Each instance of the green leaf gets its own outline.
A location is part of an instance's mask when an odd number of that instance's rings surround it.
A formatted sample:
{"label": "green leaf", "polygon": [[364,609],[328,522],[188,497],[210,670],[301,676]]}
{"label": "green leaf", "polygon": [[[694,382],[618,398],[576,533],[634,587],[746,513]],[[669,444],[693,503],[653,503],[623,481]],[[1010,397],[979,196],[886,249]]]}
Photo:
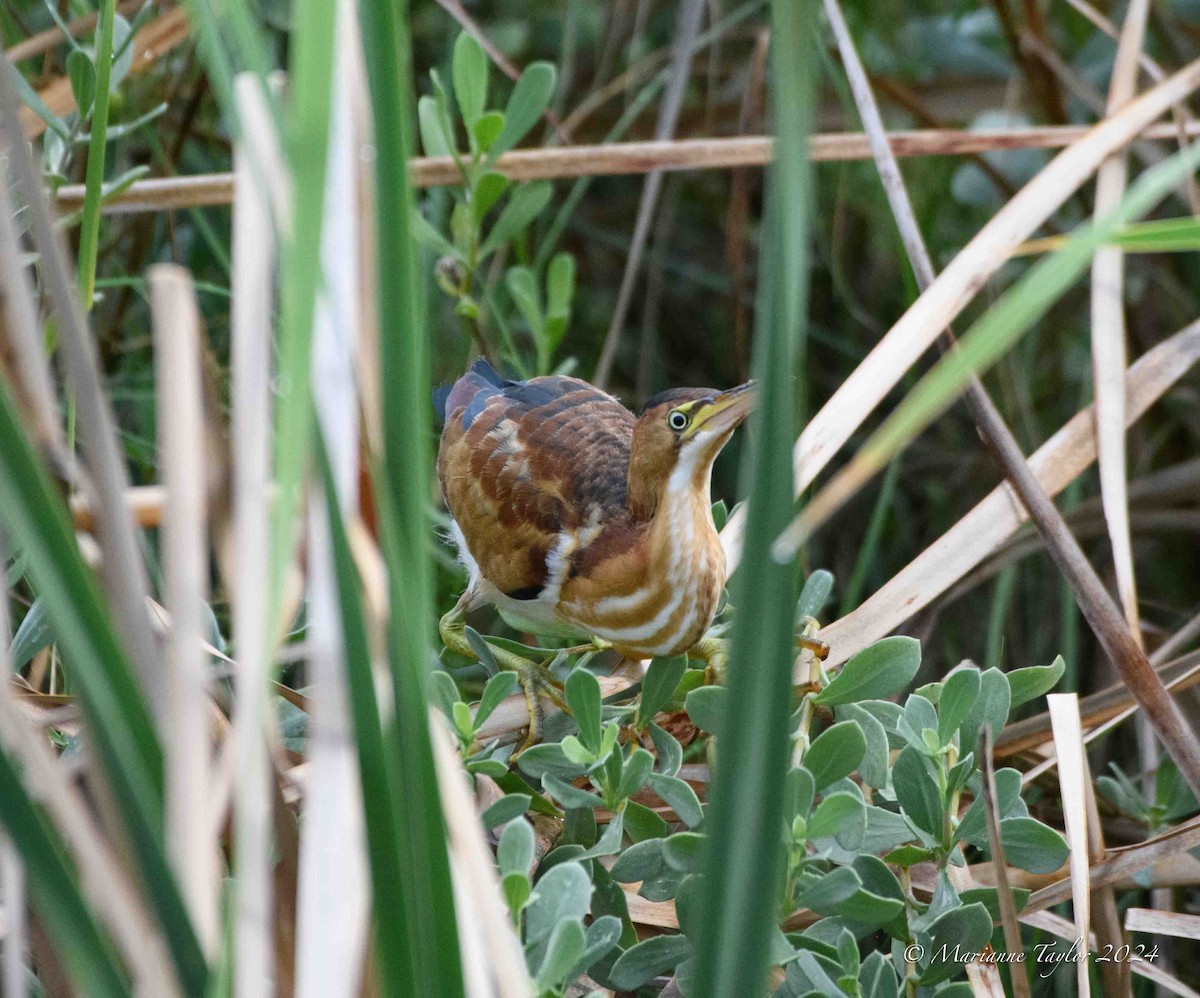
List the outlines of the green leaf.
{"label": "green leaf", "polygon": [[582,920],[587,914],[593,888],[585,866],[578,861],[570,861],[555,866],[539,878],[536,884],[536,898],[526,911],[526,945],[533,945],[548,939],[555,926],[565,920]]}
{"label": "green leaf", "polygon": [[642,681],[642,687],[634,723],[640,728],[644,728],[671,697],[687,668],[687,656],[677,656],[672,658],[664,658],[660,657],[653,659]]}
{"label": "green leaf", "polygon": [[944,805],[928,759],[916,747],[908,746],[901,751],[894,764],[892,776],[896,798],[905,814],[912,820],[917,827],[940,841],[943,830]]}
{"label": "green leaf", "polygon": [[925,985],[937,983],[947,979],[956,973],[963,962],[950,959],[943,962],[939,959],[943,953],[951,957],[957,952],[964,955],[980,953],[989,942],[992,934],[992,920],[983,904],[973,903],[953,908],[942,915],[930,926],[929,933],[930,940],[927,954],[930,964],[921,975],[920,982]]}
{"label": "green leaf", "polygon": [[514,266],[506,272],[506,285],[534,339],[539,345],[539,350],[544,348],[545,329],[544,320],[539,300],[536,278],[529,268],[522,266]]}
{"label": "green leaf", "polygon": [[522,872],[513,872],[503,875],[501,882],[502,890],[507,906],[515,919],[528,902],[532,893],[532,887],[526,874]]}
{"label": "green leaf", "polygon": [[834,576],[825,569],[817,569],[806,580],[797,603],[797,618],[811,617],[816,618],[828,600],[834,583]]}
{"label": "green leaf", "polygon": [[1035,666],[1013,670],[1006,673],[1011,693],[1010,709],[1021,705],[1043,695],[1055,687],[1065,672],[1065,661],[1060,654],[1049,666]]}
{"label": "green leaf", "polygon": [[901,867],[910,867],[925,862],[929,862],[937,855],[933,849],[909,844],[899,847],[886,854],[883,860],[887,863]]}
{"label": "green leaf", "polygon": [[9,653],[9,666],[15,672],[21,670],[37,653],[54,642],[55,638],[53,626],[44,600],[38,598],[31,604],[13,638]]}
{"label": "green leaf", "polygon": [[838,844],[847,849],[854,849],[861,843],[866,827],[866,811],[865,804],[861,797],[851,792],[839,792],[827,796],[817,806],[808,822],[807,833],[809,840],[837,837]]}
{"label": "green leaf", "polygon": [[482,175],[476,183],[473,192],[471,202],[471,217],[476,227],[480,227],[488,212],[504,194],[509,185],[508,179],[499,173],[487,172]]}
{"label": "green leaf", "polygon": [[461,250],[453,244],[440,232],[429,223],[415,208],[413,216],[414,235],[418,242],[429,249],[440,257],[448,257],[465,263],[465,257]]}
{"label": "green leaf", "polygon": [[488,80],[488,61],[483,49],[475,38],[465,31],[459,34],[454,46],[452,61],[452,78],[455,96],[461,114],[468,128],[473,128],[482,113],[486,103]]}
{"label": "green leaf", "polygon": [[650,788],[674,810],[680,821],[684,822],[689,828],[695,828],[703,820],[703,811],[697,795],[691,786],[681,779],[657,773],[651,773],[648,778]]}
{"label": "green leaf", "polygon": [[549,181],[536,181],[518,186],[479,248],[478,259],[480,263],[504,244],[517,238],[541,212],[549,201],[552,190]]}
{"label": "green leaf", "polygon": [[6,62],[5,69],[21,101],[46,123],[47,127],[64,141],[71,139],[70,130],[62,119],[55,115],[21,73],[11,62]]}
{"label": "green leaf", "polygon": [[429,699],[436,706],[441,709],[447,718],[453,722],[454,716],[454,705],[462,700],[459,691],[452,677],[446,672],[439,670],[434,670],[430,675]]}
{"label": "green leaf", "polygon": [[474,726],[477,731],[504,699],[515,693],[519,685],[518,677],[515,673],[508,671],[500,671],[488,681],[482,693],[474,718]]}
{"label": "green leaf", "polygon": [[621,851],[624,820],[624,811],[617,811],[611,818],[599,840],[590,848],[580,855],[579,859],[590,859],[605,856],[615,855]]}
{"label": "green leaf", "polygon": [[861,998],[899,998],[899,980],[890,963],[881,951],[874,951],[863,961],[859,972],[858,983]]}
{"label": "green leaf", "polygon": [[477,149],[482,153],[487,151],[493,144],[503,131],[505,121],[503,113],[491,111],[481,116],[472,127],[472,135]]}
{"label": "green leaf", "polygon": [[[979,670],[972,666],[965,666],[957,669],[946,678],[938,705],[938,736],[942,745],[947,745],[974,705],[979,694],[981,683]],[[974,746],[963,746],[969,750]]]}
{"label": "green leaf", "polygon": [[837,867],[800,890],[798,898],[799,904],[820,914],[834,914],[838,906],[854,895],[862,886],[861,880],[855,871],[849,867]]}
{"label": "green leaf", "polygon": [[864,926],[873,927],[883,926],[896,918],[904,910],[904,901],[887,898],[861,888],[844,901],[837,904],[834,909],[836,915],[846,920],[859,923]]}
{"label": "green leaf", "polygon": [[604,801],[596,795],[573,785],[551,774],[547,774],[542,778],[545,791],[557,801],[564,809],[604,807]]}
{"label": "green leaf", "polygon": [[[569,982],[584,973],[598,961],[609,954],[620,940],[623,928],[621,919],[611,914],[607,914],[594,918],[586,930],[585,949],[575,966],[566,977]],[[595,916],[595,902],[593,902],[593,916]]]}
{"label": "green leaf", "polygon": [[[994,923],[999,923],[1002,919],[1002,915],[996,888],[975,888],[963,891],[960,895],[960,900],[965,904],[977,902],[983,904]],[[1032,891],[1024,888],[1010,888],[1015,911],[1019,914],[1024,908]]]}
{"label": "green leaf", "polygon": [[817,792],[853,772],[861,760],[866,748],[865,739],[861,728],[851,720],[834,724],[825,730],[812,742],[804,756],[804,766],[812,774]]}
{"label": "green leaf", "polygon": [[422,146],[426,155],[430,157],[446,157],[451,155],[452,144],[444,129],[436,100],[430,96],[422,96],[418,102],[418,122]]}
{"label": "green leaf", "polygon": [[666,863],[663,853],[663,847],[666,840],[661,838],[652,838],[632,845],[622,852],[610,869],[610,873],[614,880],[623,883],[631,883],[650,879],[663,871]]}
{"label": "green leaf", "polygon": [[532,826],[527,820],[522,819],[508,823],[501,834],[497,848],[497,858],[498,866],[502,874],[518,873],[525,875],[533,861],[535,846],[535,838]]}
{"label": "green leaf", "polygon": [[526,67],[516,82],[504,112],[505,124],[502,132],[489,150],[487,159],[489,163],[518,144],[537,121],[548,105],[555,87],[556,73],[554,66],[546,62],[535,62]]}
{"label": "green leaf", "polygon": [[490,829],[509,822],[525,813],[528,809],[532,799],[531,795],[521,794],[508,794],[496,801],[483,812],[482,821],[485,828]]}
{"label": "green leaf", "polygon": [[668,866],[682,874],[700,872],[701,858],[704,836],[693,832],[679,832],[663,840],[663,856]]}
{"label": "green leaf", "polygon": [[850,721],[857,724],[863,733],[865,744],[864,754],[859,764],[859,772],[864,783],[873,788],[882,788],[887,787],[889,755],[889,743],[886,731],[874,715],[856,703],[850,703],[837,707],[836,714],[839,720]]}
{"label": "green leaf", "polygon": [[109,91],[115,94],[132,67],[133,49],[132,43],[134,31],[132,26],[120,13],[115,13],[113,26],[112,59],[109,83]]}
{"label": "green leaf", "polygon": [[686,937],[681,935],[662,935],[649,938],[626,950],[613,965],[609,978],[613,986],[619,991],[633,991],[659,975],[670,971],[692,954],[692,945]]}
{"label": "green leaf", "polygon": [[636,748],[626,761],[617,792],[618,798],[623,799],[631,797],[644,787],[653,768],[654,758],[652,754],[645,749]]}
{"label": "green leaf", "polygon": [[674,776],[678,773],[682,763],[682,747],[674,736],[653,722],[649,722],[648,729],[658,757],[658,766],[663,775]]}
{"label": "green leaf", "polygon": [[963,724],[960,730],[960,743],[965,748],[975,748],[984,723],[988,725],[994,738],[998,737],[1006,722],[1010,711],[1011,695],[1008,679],[1005,674],[994,668],[990,668],[981,674],[981,684],[979,696]]}
{"label": "green leaf", "polygon": [[670,830],[664,819],[653,811],[635,801],[630,800],[625,803],[624,815],[625,831],[634,842],[639,842],[654,838],[662,838],[667,836]]}
{"label": "green leaf", "polygon": [[570,253],[560,252],[552,258],[547,270],[547,312],[546,337],[551,354],[558,347],[566,330],[571,312],[571,306],[575,288],[575,259]]}
{"label": "green leaf", "polygon": [[1031,817],[1011,817],[1000,820],[1000,835],[1006,861],[1012,865],[1034,874],[1047,874],[1055,872],[1066,862],[1069,850],[1064,838],[1055,830]]}
{"label": "green leaf", "polygon": [[704,686],[691,691],[685,697],[685,709],[692,723],[701,729],[717,735],[720,722],[728,696],[727,689],[719,686]]}
{"label": "green leaf", "polygon": [[586,936],[582,921],[574,919],[560,921],[552,930],[542,962],[535,976],[535,987],[540,992],[559,988],[584,952],[586,941]]}
{"label": "green leaf", "polygon": [[86,119],[90,113],[95,95],[96,81],[95,67],[90,56],[82,50],[74,49],[67,55],[66,66],[72,92],[81,118]]}
{"label": "green leaf", "polygon": [[573,718],[579,727],[581,740],[593,753],[600,750],[602,737],[601,726],[601,696],[599,684],[595,676],[585,668],[576,668],[567,679],[564,687],[567,700]]}
{"label": "green leaf", "polygon": [[816,703],[826,706],[832,706],[869,699],[881,699],[892,695],[908,685],[919,669],[921,660],[920,644],[915,638],[896,636],[878,641],[851,658],[823,691],[814,698]]}

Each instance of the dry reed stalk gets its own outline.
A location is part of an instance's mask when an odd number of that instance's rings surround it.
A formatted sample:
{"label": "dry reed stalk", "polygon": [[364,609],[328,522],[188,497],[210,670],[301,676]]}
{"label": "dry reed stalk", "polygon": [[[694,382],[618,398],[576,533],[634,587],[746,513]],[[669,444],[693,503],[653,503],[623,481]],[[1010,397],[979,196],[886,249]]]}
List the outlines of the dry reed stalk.
{"label": "dry reed stalk", "polygon": [[[1151,961],[1134,959],[1130,965],[1133,973],[1144,978],[1182,998],[1200,998],[1200,994]],[[1030,914],[1022,914],[1020,921],[1035,928],[1049,933],[1064,941],[1071,942],[1075,940],[1073,924],[1066,919],[1051,912],[1044,911]],[[1094,937],[1088,941],[1091,948],[1095,948],[1096,942]]]}
{"label": "dry reed stalk", "polygon": [[[808,424],[794,448],[796,494],[803,492],[915,362],[1012,254],[1099,166],[1108,155],[1128,144],[1160,115],[1200,85],[1199,59],[1093,128],[1085,137],[1059,154],[1001,209],[976,235],[896,323]],[[740,558],[745,509],[732,516],[722,535],[730,572]],[[860,476],[841,474],[836,487],[826,486],[829,505],[834,505],[861,485]]]}
{"label": "dry reed stalk", "polygon": [[[44,733],[28,721],[14,695],[14,685],[0,681],[0,741],[11,758],[21,767],[26,788],[44,808],[58,830],[79,875],[80,891],[107,927],[138,988],[138,993],[173,998],[181,994],[166,943],[136,886],[131,881],[123,858],[113,853],[110,840],[98,823],[70,771],[60,763]],[[12,638],[7,598],[0,601],[0,675],[12,675],[8,652]],[[25,980],[13,994],[24,993]]]}
{"label": "dry reed stalk", "polygon": [[35,305],[34,293],[27,268],[23,265],[20,238],[15,223],[15,211],[8,195],[9,179],[6,163],[0,163],[0,227],[0,269],[6,289],[3,298],[5,321],[0,329],[0,369],[5,369],[32,440],[65,468],[70,468],[72,463],[66,454],[57,401],[46,351],[45,340]]}
{"label": "dry reed stalk", "polygon": [[1131,908],[1126,911],[1125,928],[1132,932],[1142,932],[1154,935],[1168,935],[1189,939],[1200,940],[1200,916],[1154,909]]}
{"label": "dry reed stalk", "polygon": [[[1131,632],[1137,643],[1142,644],[1129,522],[1126,474],[1124,373],[1126,366],[1124,307],[1124,252],[1117,246],[1103,246],[1094,253],[1091,271],[1091,336],[1098,459],[1102,500],[1111,543],[1118,595]],[[1117,114],[1135,95],[1138,59],[1142,47],[1150,0],[1132,0],[1127,10],[1117,49],[1106,107],[1107,115]],[[1116,208],[1125,193],[1128,169],[1123,149],[1102,162],[1097,175],[1094,215],[1098,220]]]}
{"label": "dry reed stalk", "polygon": [[[1137,705],[1122,681],[1108,687],[1081,700],[1082,715],[1085,726],[1101,725],[1101,728],[1093,728],[1087,737],[1088,742],[1109,727],[1107,722],[1118,723],[1136,711]],[[1000,757],[1010,756],[1036,748],[1049,742],[1052,738],[1048,713],[1042,714],[1008,725],[998,740],[996,751]],[[1200,683],[1200,652],[1196,652],[1160,667],[1158,671],[1167,688],[1177,692]]]}
{"label": "dry reed stalk", "polygon": [[[729,138],[675,140],[670,142],[635,142],[517,150],[501,155],[493,168],[515,181],[640,174],[656,170],[699,170],[765,166],[772,161],[773,149],[770,137],[746,136]],[[1094,129],[1083,126],[1032,126],[1027,128],[986,130],[936,129],[891,132],[887,135],[894,154],[899,157],[952,156],[1013,149],[1060,148],[1085,140]],[[103,205],[106,213],[153,212],[233,203],[234,176],[230,172],[138,181]],[[859,133],[826,133],[810,136],[810,155],[813,162],[844,162],[871,159],[868,137]],[[418,188],[458,185],[462,177],[451,157],[417,158],[410,162],[410,181]],[[66,213],[82,207],[83,185],[64,185],[57,193],[59,210]],[[1134,134],[1142,140],[1170,140],[1178,134],[1173,126],[1145,123]],[[1188,122],[1186,135],[1200,136],[1200,122]]]}
{"label": "dry reed stalk", "polygon": [[361,213],[357,195],[357,154],[351,110],[351,88],[365,86],[365,80],[353,73],[359,31],[352,4],[340,0],[337,15],[328,159],[324,203],[311,209],[324,211],[321,254],[323,285],[316,302],[311,363],[314,406],[333,471],[335,496],[327,496],[319,481],[309,487],[307,526],[308,600],[307,606],[310,677],[309,775],[301,830],[296,959],[296,998],[354,998],[367,946],[370,892],[362,792],[353,723],[349,704],[341,614],[326,502],[337,502],[344,517],[358,507],[359,407],[354,368],[357,341],[360,280],[357,254]]}
{"label": "dry reed stalk", "polygon": [[[1089,882],[1090,857],[1088,848],[1085,791],[1085,766],[1078,700],[1078,695],[1070,694],[1048,694],[1047,701],[1053,729],[1055,749],[1059,761],[1058,772],[1069,853],[1069,865],[1076,939],[1087,940],[1090,931],[1091,893]],[[1085,959],[1076,964],[1078,994],[1084,998],[1090,997],[1090,967]]]}
{"label": "dry reed stalk", "polygon": [[150,267],[148,275],[153,324],[159,466],[167,493],[161,542],[166,601],[172,624],[167,634],[167,715],[164,719],[171,736],[165,740],[167,849],[201,946],[208,957],[215,955],[219,940],[219,896],[221,876],[217,840],[209,838],[205,819],[210,783],[209,690],[208,657],[204,649],[207,617],[208,579],[208,534],[205,496],[207,474],[201,394],[201,321],[189,273],[172,263]]}
{"label": "dry reed stalk", "polygon": [[[1090,865],[1089,880],[1092,887],[1121,883],[1125,878],[1150,867],[1159,860],[1197,847],[1200,843],[1200,819],[1178,826],[1145,842],[1119,850],[1110,850],[1109,857],[1104,862]],[[1074,889],[1072,881],[1069,876],[1037,891],[1030,897],[1022,915],[1047,909],[1072,898]]]}
{"label": "dry reed stalk", "polygon": [[[443,717],[435,711],[430,712],[430,730],[434,761],[449,841],[456,910],[460,915],[471,910],[480,916],[459,925],[465,979],[476,986],[468,990],[469,998],[530,998],[533,991],[526,967],[522,946],[513,928],[503,900],[492,854],[484,839],[482,829],[461,761],[453,745]],[[462,931],[468,926],[474,927],[475,932]],[[468,969],[469,961],[477,965]]]}
{"label": "dry reed stalk", "polygon": [[4,834],[0,832],[0,889],[3,893],[4,905],[0,912],[0,981],[5,995],[20,995],[26,987],[27,977],[26,954],[29,948],[26,908],[27,900],[25,872],[16,848]]}
{"label": "dry reed stalk", "polygon": [[[271,414],[270,391],[275,242],[267,207],[270,195],[258,182],[244,144],[235,150],[235,168],[241,187],[233,218],[232,331],[231,393],[233,457],[233,514],[236,567],[232,588],[234,638],[240,665],[234,720],[235,786],[236,949],[235,994],[240,998],[255,998],[269,994],[273,971],[272,813],[273,775],[267,740],[267,681],[270,665],[270,628],[267,620],[268,496]],[[261,96],[257,79],[244,73],[233,84],[240,113]],[[243,131],[244,143],[254,145],[255,133]]]}
{"label": "dry reed stalk", "polygon": [[34,244],[41,255],[41,277],[56,319],[63,365],[75,394],[78,416],[77,425],[88,474],[86,479],[95,489],[90,501],[96,513],[97,538],[105,555],[100,579],[113,612],[113,622],[127,650],[154,717],[162,720],[165,695],[156,649],[143,611],[150,584],[136,532],[123,501],[129,482],[110,403],[101,378],[94,344],[77,296],[76,284],[61,234],[55,227],[52,213],[21,128],[10,74],[16,70],[5,60],[0,60],[0,131],[16,184],[25,203]]}
{"label": "dry reed stalk", "polygon": [[[1008,882],[1006,860],[1001,836],[991,728],[984,724],[978,758],[983,774],[983,793],[988,839],[996,880],[997,894],[1006,952],[1014,958],[1024,952],[1014,901]],[[1030,998],[1029,982],[1020,961],[1009,964],[1010,980],[1014,998]]]}
{"label": "dry reed stalk", "polygon": [[[988,556],[994,554],[1028,518],[1008,483],[1000,484],[942,536],[852,612],[822,629],[822,637],[832,646],[828,665],[840,664],[917,613]],[[1200,360],[1200,322],[1195,322],[1153,348],[1132,365],[1126,375],[1127,417],[1133,423]],[[1094,428],[1090,406],[1075,415],[1028,459],[1028,465],[1046,494],[1054,496],[1095,460]]]}

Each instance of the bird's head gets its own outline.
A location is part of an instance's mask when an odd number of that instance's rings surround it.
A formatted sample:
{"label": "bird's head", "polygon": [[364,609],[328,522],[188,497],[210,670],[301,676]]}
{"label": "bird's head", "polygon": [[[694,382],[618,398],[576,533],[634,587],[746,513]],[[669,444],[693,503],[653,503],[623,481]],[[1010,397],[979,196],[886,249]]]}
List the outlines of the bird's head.
{"label": "bird's head", "polygon": [[649,399],[639,415],[633,431],[628,482],[630,513],[638,520],[650,520],[667,493],[707,497],[712,466],[715,458],[753,407],[756,393],[752,382],[726,391],[682,388],[666,391]]}

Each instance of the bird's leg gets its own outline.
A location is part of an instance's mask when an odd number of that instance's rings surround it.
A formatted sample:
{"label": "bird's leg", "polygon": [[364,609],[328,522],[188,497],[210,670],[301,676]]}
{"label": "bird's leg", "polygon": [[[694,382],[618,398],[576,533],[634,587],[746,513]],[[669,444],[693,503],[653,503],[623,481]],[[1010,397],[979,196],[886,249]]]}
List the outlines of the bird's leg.
{"label": "bird's leg", "polygon": [[705,684],[710,685],[717,682],[723,682],[729,661],[729,640],[708,634],[703,637],[687,655],[705,662]]}
{"label": "bird's leg", "polygon": [[[689,653],[689,656],[706,662],[705,677],[705,684],[723,681],[729,660],[729,640],[710,635],[704,636]],[[810,651],[817,659],[824,660],[830,652],[829,645],[815,636],[819,628],[819,623],[813,617],[804,617],[795,638],[796,647]]]}
{"label": "bird's leg", "polygon": [[828,643],[816,637],[820,627],[819,623],[813,616],[805,616],[801,620],[795,639],[796,647],[810,651],[816,658],[823,661],[831,653]]}
{"label": "bird's leg", "polygon": [[[546,663],[539,663],[492,644],[487,644],[499,668],[516,673],[527,702],[530,722],[527,735],[519,750],[527,749],[540,738],[543,713],[539,695],[544,695],[560,709],[567,710],[567,706]],[[455,606],[440,619],[439,634],[444,645],[450,650],[467,658],[478,660],[478,655],[466,638],[465,615],[468,593],[464,595]]]}

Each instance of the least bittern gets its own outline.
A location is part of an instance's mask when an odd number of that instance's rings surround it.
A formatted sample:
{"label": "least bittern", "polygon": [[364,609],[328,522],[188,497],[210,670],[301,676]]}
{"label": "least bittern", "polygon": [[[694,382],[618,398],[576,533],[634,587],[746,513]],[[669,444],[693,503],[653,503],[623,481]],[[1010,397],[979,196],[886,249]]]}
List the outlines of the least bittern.
{"label": "least bittern", "polygon": [[[452,386],[435,391],[435,406],[445,421],[438,456],[438,477],[452,520],[451,534],[470,581],[457,606],[441,620],[441,637],[450,650],[476,657],[465,637],[464,614],[474,607],[489,602],[516,629],[560,636],[590,635],[597,644],[636,659],[689,653],[719,669],[725,644],[707,635],[725,582],[725,558],[711,514],[710,481],[714,460],[750,411],[755,394],[750,383],[724,392],[707,389],[673,389],[650,398],[637,417],[614,398],[578,378],[551,376],[516,382],[503,379],[486,361],[479,361]],[[538,689],[551,692],[545,667],[500,648],[494,648],[497,665],[517,672],[531,707],[530,742],[536,737]]]}

